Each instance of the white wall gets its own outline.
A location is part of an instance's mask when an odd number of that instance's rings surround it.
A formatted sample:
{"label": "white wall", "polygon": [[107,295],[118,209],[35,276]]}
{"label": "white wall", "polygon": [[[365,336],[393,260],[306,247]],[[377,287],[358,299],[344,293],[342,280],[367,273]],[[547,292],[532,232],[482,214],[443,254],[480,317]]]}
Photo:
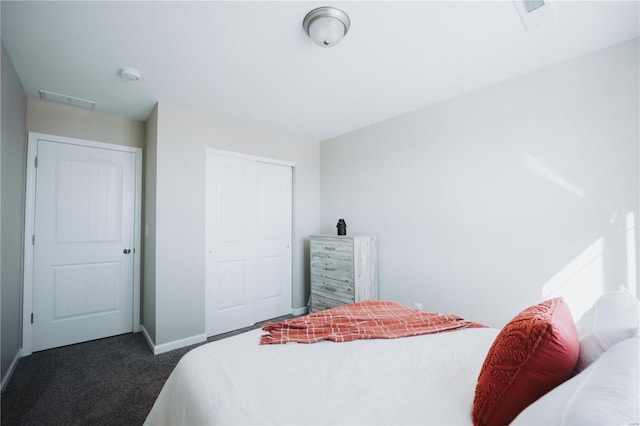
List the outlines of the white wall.
{"label": "white wall", "polygon": [[147,204],[148,209],[155,209],[155,229],[149,228],[149,238],[155,238],[155,345],[163,344],[205,333],[204,297],[205,267],[204,249],[205,203],[205,151],[207,147],[295,162],[294,177],[294,234],[292,307],[304,307],[308,294],[308,257],[307,253],[308,235],[319,231],[319,143],[277,132],[225,120],[214,116],[161,102],[157,107],[157,132],[155,205]]}
{"label": "white wall", "polygon": [[321,143],[321,230],[334,233],[338,217],[346,220],[349,233],[373,233],[379,237],[380,297],[411,305],[420,301],[426,310],[457,313],[499,328],[524,307],[541,300],[541,286],[601,237],[606,238],[602,283],[607,288],[626,281],[624,216],[631,212],[639,224],[639,46],[636,40],[509,80]]}
{"label": "white wall", "polygon": [[25,180],[26,138],[25,132],[26,100],[25,93],[3,44],[1,46],[1,101],[2,105],[1,124],[1,203],[1,218],[0,222],[1,234],[1,284],[0,289],[1,311],[1,377],[3,386],[16,362],[21,345],[21,309],[22,303],[23,239]]}
{"label": "white wall", "polygon": [[27,131],[76,138],[142,148],[145,143],[145,123],[125,117],[88,110],[76,107],[39,99],[27,99]]}
{"label": "white wall", "polygon": [[157,106],[147,120],[146,127],[145,162],[144,193],[143,242],[144,249],[142,258],[143,264],[143,282],[141,295],[142,305],[142,323],[151,340],[155,342],[156,338],[156,300],[155,283],[156,261],[156,244],[155,240],[156,232],[156,171],[157,149],[158,113]]}

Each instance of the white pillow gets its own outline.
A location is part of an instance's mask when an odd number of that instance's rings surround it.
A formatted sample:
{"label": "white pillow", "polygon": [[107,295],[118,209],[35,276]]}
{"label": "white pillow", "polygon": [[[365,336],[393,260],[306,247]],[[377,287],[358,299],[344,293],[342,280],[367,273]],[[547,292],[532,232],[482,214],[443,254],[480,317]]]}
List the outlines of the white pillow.
{"label": "white pillow", "polygon": [[624,287],[619,287],[615,291],[602,295],[586,313],[576,323],[580,345],[580,355],[575,369],[576,373],[583,370],[614,345],[626,339],[639,335],[640,313],[640,302]]}
{"label": "white pillow", "polygon": [[605,425],[638,424],[640,420],[640,336],[623,341],[611,348],[581,373],[547,393],[520,413],[511,425],[558,425],[562,424],[573,425]]}

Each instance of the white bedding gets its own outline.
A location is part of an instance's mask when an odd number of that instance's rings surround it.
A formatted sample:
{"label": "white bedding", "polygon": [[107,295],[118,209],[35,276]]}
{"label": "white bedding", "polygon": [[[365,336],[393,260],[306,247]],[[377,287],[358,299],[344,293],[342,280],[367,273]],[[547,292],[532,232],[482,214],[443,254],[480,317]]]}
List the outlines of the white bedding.
{"label": "white bedding", "polygon": [[420,424],[472,424],[471,412],[477,377],[487,352],[499,330],[482,328],[396,339],[359,340],[345,343],[321,342],[313,344],[258,345],[261,330],[255,330],[198,347],[185,355],[171,374],[147,418],[145,424],[195,425],[200,424]]}

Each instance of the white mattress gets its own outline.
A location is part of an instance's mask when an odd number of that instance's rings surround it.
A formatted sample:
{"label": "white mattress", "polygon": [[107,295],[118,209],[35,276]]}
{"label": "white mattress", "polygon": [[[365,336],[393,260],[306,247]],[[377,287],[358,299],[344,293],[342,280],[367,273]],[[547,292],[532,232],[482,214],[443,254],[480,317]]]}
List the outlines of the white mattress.
{"label": "white mattress", "polygon": [[476,381],[486,354],[499,330],[493,329],[467,329],[454,332],[387,340],[360,340],[344,343],[322,342],[311,344],[258,345],[261,330],[256,330],[201,346],[187,353],[172,372],[147,418],[145,424],[195,425],[200,424],[437,424],[472,424],[471,413]]}

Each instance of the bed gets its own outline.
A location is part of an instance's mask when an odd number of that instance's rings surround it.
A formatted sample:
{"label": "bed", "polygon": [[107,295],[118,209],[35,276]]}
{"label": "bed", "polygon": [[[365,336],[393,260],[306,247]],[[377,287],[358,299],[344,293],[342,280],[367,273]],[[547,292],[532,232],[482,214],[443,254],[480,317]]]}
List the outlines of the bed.
{"label": "bed", "polygon": [[[554,378],[551,388],[525,402],[510,402],[511,395],[523,393],[516,385],[525,378],[526,386],[540,387],[527,374],[538,380],[541,371],[527,372],[527,367],[504,358],[504,348],[497,344],[503,340],[512,346],[514,335],[522,336],[524,325],[538,324],[541,310],[548,316],[548,305],[553,304],[552,318],[562,309],[562,299],[526,309],[503,329],[465,327],[447,332],[392,339],[358,339],[344,343],[322,340],[315,343],[259,344],[265,330],[255,330],[204,345],[189,352],[180,361],[168,379],[144,424],[196,425],[241,424],[502,424],[511,422],[524,424],[565,423],[592,405],[604,420],[602,424],[629,424],[638,422],[638,330],[631,315],[623,336],[607,342],[615,351],[603,350],[578,373],[574,371],[580,349],[569,349],[571,370],[560,380]],[[514,373],[497,399],[484,391],[496,389],[491,381],[497,376],[504,382],[503,372],[508,370]],[[603,374],[605,382],[615,379],[614,397],[608,401],[602,390]],[[565,327],[576,345],[581,343],[572,319],[571,327]],[[583,393],[595,386],[593,395],[588,392],[584,403],[575,399],[576,387]],[[619,368],[625,363],[625,384],[610,369]],[[542,358],[541,365],[553,369],[564,363]],[[568,345],[554,334],[551,345]],[[499,412],[501,407],[507,407],[509,419]],[[547,323],[545,330],[563,330],[555,324],[550,329]],[[610,413],[603,400],[615,405]],[[482,391],[482,376],[490,381]],[[552,353],[565,351],[563,347],[553,347]],[[633,298],[636,316],[638,312],[637,299]],[[534,345],[537,350],[544,345],[537,341]],[[602,356],[610,351],[613,357]],[[548,397],[558,391],[558,397]],[[536,356],[527,356],[528,362]]]}

